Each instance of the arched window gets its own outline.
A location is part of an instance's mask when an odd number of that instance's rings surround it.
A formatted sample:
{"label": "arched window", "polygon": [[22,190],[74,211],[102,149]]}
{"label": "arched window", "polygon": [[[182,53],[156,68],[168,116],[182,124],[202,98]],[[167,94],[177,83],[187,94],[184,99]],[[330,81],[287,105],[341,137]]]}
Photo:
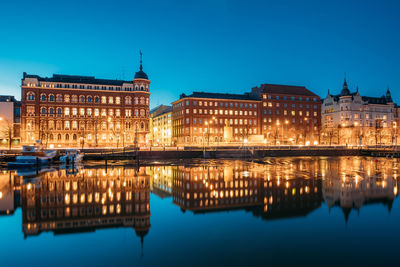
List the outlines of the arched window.
{"label": "arched window", "polygon": [[57,114],[60,115],[62,114],[62,108],[58,107],[60,108],[57,108]]}
{"label": "arched window", "polygon": [[144,129],[144,124],[145,123],[141,122],[141,129]]}
{"label": "arched window", "polygon": [[77,95],[72,95],[71,100],[72,103],[77,103],[78,102],[78,98]]}
{"label": "arched window", "polygon": [[97,96],[95,96],[95,103],[99,103],[99,97]]}
{"label": "arched window", "polygon": [[145,104],[144,97],[141,97],[140,100],[140,104]]}
{"label": "arched window", "polygon": [[61,134],[58,134],[57,136],[57,140],[60,141],[61,139]]}
{"label": "arched window", "polygon": [[144,109],[141,109],[140,112],[140,116],[143,117],[145,116],[145,112]]}
{"label": "arched window", "polygon": [[54,114],[54,108],[52,107],[50,108],[49,109],[49,114]]}
{"label": "arched window", "polygon": [[56,97],[56,101],[58,102],[62,102],[62,95],[61,94],[57,94]]}
{"label": "arched window", "polygon": [[64,102],[65,102],[69,103],[70,101],[70,96],[69,95],[65,95],[64,98]]}
{"label": "arched window", "polygon": [[132,104],[132,98],[130,96],[126,96],[125,99],[125,104]]}
{"label": "arched window", "polygon": [[47,98],[46,94],[41,94],[41,101],[46,101],[47,99]]}
{"label": "arched window", "polygon": [[135,97],[135,104],[139,104],[139,100],[138,97]]}
{"label": "arched window", "polygon": [[139,112],[136,108],[134,112],[136,118],[137,117],[139,116]]}
{"label": "arched window", "polygon": [[51,94],[49,96],[49,101],[55,101],[54,96],[55,95]]}
{"label": "arched window", "polygon": [[87,98],[87,102],[90,103],[92,102],[92,96],[88,96]]}
{"label": "arched window", "polygon": [[65,136],[65,140],[69,140],[69,134],[66,134]]}
{"label": "arched window", "polygon": [[53,134],[50,134],[49,136],[49,140],[52,141],[53,141]]}
{"label": "arched window", "polygon": [[41,108],[41,114],[46,114],[46,108],[42,107],[44,108]]}
{"label": "arched window", "polygon": [[73,140],[77,140],[77,135],[75,134],[73,134]]}
{"label": "arched window", "polygon": [[83,103],[85,102],[85,96],[81,95],[80,98],[80,102]]}
{"label": "arched window", "polygon": [[144,87],[142,85],[141,88],[142,92],[144,89]]}
{"label": "arched window", "polygon": [[31,101],[35,100],[35,93],[33,92],[28,92],[27,95],[27,100]]}

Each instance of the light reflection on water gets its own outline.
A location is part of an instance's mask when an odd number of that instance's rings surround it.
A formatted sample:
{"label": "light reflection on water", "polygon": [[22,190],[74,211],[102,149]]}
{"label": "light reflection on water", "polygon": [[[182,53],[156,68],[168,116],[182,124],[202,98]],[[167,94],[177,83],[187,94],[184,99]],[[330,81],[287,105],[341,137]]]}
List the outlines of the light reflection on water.
{"label": "light reflection on water", "polygon": [[[133,229],[140,244],[140,254],[125,255],[121,263],[157,264],[167,263],[145,255],[164,254],[165,259],[173,256],[182,245],[175,242],[188,232],[193,239],[203,239],[211,224],[230,224],[241,223],[248,235],[236,241],[253,244],[247,249],[254,251],[268,245],[262,243],[254,247],[252,227],[258,231],[272,222],[280,229],[303,218],[317,229],[322,226],[313,218],[313,214],[318,214],[318,221],[330,219],[320,214],[321,207],[327,207],[329,216],[342,217],[336,224],[348,225],[352,212],[357,215],[378,203],[388,211],[383,219],[389,215],[398,192],[398,160],[350,157],[335,158],[274,158],[255,162],[233,161],[195,161],[171,165],[153,164],[139,167],[125,166],[87,166],[74,169],[66,169],[61,167],[47,168],[37,171],[2,171],[0,175],[0,235],[5,235],[7,220],[16,214],[24,238],[15,242],[16,248],[34,236],[38,237],[47,232],[54,234],[51,244],[66,236],[79,239],[83,236],[76,233],[91,233],[106,229],[113,231],[120,229]],[[158,245],[142,247],[148,235],[151,240],[168,238],[170,246],[161,249]],[[235,257],[230,256],[233,264],[238,264],[249,257],[238,252]],[[222,227],[216,236],[229,239],[231,234],[228,226],[225,231]],[[198,244],[186,239],[186,249],[203,250]],[[190,258],[184,256],[174,264],[191,264]],[[359,225],[366,224],[373,228],[370,222],[356,220]],[[261,263],[255,255],[248,263]],[[277,242],[291,242],[286,235]],[[292,263],[278,261],[271,256],[272,263]],[[337,206],[342,212],[330,214]],[[158,236],[160,228],[167,232]],[[227,259],[220,258],[221,263],[228,263]],[[41,244],[41,239],[33,239],[36,243]],[[189,232],[194,224],[197,230]],[[261,218],[264,226],[257,225]],[[180,223],[189,220],[191,225]],[[330,236],[337,230],[335,225]],[[236,254],[234,246],[230,253]],[[152,221],[153,215],[156,219],[153,226]],[[176,208],[182,211],[176,215]],[[210,254],[210,259],[216,255]],[[153,230],[155,235],[150,237]],[[116,234],[115,239],[121,238]]]}

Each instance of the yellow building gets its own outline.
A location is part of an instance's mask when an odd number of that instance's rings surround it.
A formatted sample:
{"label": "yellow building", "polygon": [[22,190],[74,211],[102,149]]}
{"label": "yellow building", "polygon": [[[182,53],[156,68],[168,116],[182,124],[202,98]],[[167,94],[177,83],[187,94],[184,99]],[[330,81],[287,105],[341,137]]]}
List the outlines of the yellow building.
{"label": "yellow building", "polygon": [[152,142],[154,146],[171,146],[172,142],[171,136],[172,126],[171,118],[172,114],[172,106],[160,105],[150,111],[151,123],[150,122],[151,129],[150,129],[152,137]]}

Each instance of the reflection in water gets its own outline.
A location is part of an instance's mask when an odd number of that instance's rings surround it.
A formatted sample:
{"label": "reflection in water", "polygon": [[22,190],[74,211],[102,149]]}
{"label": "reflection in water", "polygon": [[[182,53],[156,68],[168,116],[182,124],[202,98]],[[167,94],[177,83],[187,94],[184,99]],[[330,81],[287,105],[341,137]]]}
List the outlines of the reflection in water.
{"label": "reflection in water", "polygon": [[255,163],[239,161],[213,161],[173,166],[161,166],[156,165],[138,168],[118,167],[105,168],[83,167],[74,173],[64,169],[42,170],[37,172],[27,173],[4,171],[0,173],[0,209],[1,215],[13,214],[17,207],[22,207],[22,229],[26,237],[50,231],[55,234],[93,231],[100,228],[117,227],[132,227],[142,239],[150,230],[150,191],[162,198],[172,197],[172,202],[184,211],[191,211],[195,214],[236,209],[241,209],[265,220],[304,216],[317,209],[325,202],[329,208],[336,206],[342,207],[346,222],[352,209],[360,211],[361,207],[370,203],[383,203],[390,210],[394,199],[398,193],[398,160],[363,158],[341,158],[300,158],[282,159],[278,158]]}

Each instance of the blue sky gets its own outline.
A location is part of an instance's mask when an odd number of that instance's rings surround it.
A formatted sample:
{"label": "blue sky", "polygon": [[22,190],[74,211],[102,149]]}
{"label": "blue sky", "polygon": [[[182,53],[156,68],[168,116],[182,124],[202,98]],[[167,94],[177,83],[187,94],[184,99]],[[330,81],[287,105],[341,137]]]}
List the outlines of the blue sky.
{"label": "blue sky", "polygon": [[103,78],[131,80],[138,68],[139,50],[143,51],[144,69],[151,81],[151,106],[169,103],[177,99],[182,92],[203,91],[242,93],[262,83],[274,83],[296,85],[303,85],[325,98],[328,89],[339,94],[345,72],[351,89],[358,85],[363,95],[380,96],[390,86],[395,101],[400,102],[400,17],[400,1],[311,1],[307,0],[297,1],[229,1],[217,0],[195,1],[74,1],[16,1],[0,2],[0,94],[12,94],[20,98],[20,81],[23,72],[50,77],[53,73],[62,74],[89,75]]}

